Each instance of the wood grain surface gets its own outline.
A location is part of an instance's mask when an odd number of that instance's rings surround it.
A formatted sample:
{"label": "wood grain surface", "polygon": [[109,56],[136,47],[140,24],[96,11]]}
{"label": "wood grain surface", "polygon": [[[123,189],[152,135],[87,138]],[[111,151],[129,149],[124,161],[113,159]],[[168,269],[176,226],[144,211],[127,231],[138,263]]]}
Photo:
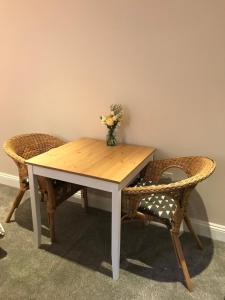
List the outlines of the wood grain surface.
{"label": "wood grain surface", "polygon": [[154,148],[148,147],[124,144],[120,144],[112,147],[106,146],[106,141],[90,138],[81,138],[81,139],[67,143],[61,146],[27,160],[25,163],[68,172],[102,179],[119,183],[124,179],[145,160],[151,156],[155,150]]}

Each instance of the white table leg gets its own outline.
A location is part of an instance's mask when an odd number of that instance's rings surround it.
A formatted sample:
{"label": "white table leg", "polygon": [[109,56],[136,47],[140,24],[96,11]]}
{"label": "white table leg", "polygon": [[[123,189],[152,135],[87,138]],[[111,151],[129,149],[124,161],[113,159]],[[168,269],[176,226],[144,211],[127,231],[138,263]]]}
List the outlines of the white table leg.
{"label": "white table leg", "polygon": [[40,201],[38,195],[38,187],[37,176],[34,175],[32,165],[28,165],[29,182],[30,190],[31,204],[32,216],[34,235],[35,243],[35,247],[39,247],[41,242],[41,222],[40,205]]}
{"label": "white table leg", "polygon": [[120,246],[121,226],[121,190],[115,189],[116,190],[112,192],[112,224],[111,231],[112,229],[111,240],[111,245],[112,265],[113,279],[116,280],[119,278],[120,257]]}

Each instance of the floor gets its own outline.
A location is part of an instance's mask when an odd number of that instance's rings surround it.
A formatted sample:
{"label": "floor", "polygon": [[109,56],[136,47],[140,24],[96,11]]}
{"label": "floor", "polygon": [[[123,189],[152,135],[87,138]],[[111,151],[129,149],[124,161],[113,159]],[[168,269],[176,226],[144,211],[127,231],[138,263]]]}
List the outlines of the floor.
{"label": "floor", "polygon": [[66,201],[57,209],[56,220],[56,233],[59,240],[53,245],[49,245],[49,235],[46,216],[45,205],[41,204],[42,222],[42,249],[35,249],[33,243],[32,222],[29,196],[25,198],[16,212],[11,223],[5,225],[4,220],[17,190],[0,184],[0,221],[4,226],[7,235],[0,241],[0,300],[6,300],[15,299],[19,300],[46,299],[111,299],[160,299],[187,300],[185,299],[223,300],[225,296],[225,243],[203,238],[204,250],[202,251],[197,248],[195,242],[188,233],[183,234],[181,238],[194,289],[191,294],[184,285],[182,274],[178,268],[169,235],[166,229],[153,225],[145,225],[138,222],[122,224],[121,247],[121,262],[120,277],[118,281],[113,281],[111,277],[110,243],[111,233],[110,225],[111,221],[110,213],[91,208],[87,215],[81,206],[71,201]]}

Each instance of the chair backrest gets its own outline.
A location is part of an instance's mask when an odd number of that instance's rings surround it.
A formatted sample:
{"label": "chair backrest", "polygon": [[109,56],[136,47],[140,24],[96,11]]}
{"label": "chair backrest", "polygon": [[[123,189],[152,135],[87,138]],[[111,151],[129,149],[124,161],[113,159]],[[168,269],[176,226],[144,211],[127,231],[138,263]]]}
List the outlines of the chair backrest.
{"label": "chair backrest", "polygon": [[64,141],[56,137],[47,134],[39,133],[33,133],[29,134],[24,134],[15,136],[9,139],[4,143],[3,147],[6,153],[13,159],[17,166],[19,171],[20,180],[27,176],[27,167],[25,164],[25,160],[45,152],[53,148],[63,145]]}
{"label": "chair backrest", "polygon": [[47,134],[37,133],[34,133],[30,134],[24,134],[15,136],[11,138],[4,143],[4,149],[8,155],[14,158],[14,154],[16,154],[22,158],[26,160],[34,156],[45,152],[51,149],[52,148],[57,147],[64,144],[64,143],[65,142],[60,139]]}
{"label": "chair backrest", "polygon": [[[195,184],[207,178],[214,172],[216,165],[215,161],[209,158],[200,156],[192,156],[188,157],[179,157],[170,159],[158,160],[149,163],[149,167],[146,172],[146,176],[153,179],[153,181],[158,182],[162,174],[169,169],[174,168],[178,168],[185,172],[188,178],[180,181],[180,183],[188,183],[188,185]],[[179,186],[179,182],[177,185]]]}
{"label": "chair backrest", "polygon": [[180,169],[184,170],[189,177],[194,176],[198,174],[200,174],[203,176],[207,176],[207,177],[214,171],[215,167],[215,161],[206,157],[197,156],[194,156],[190,157],[182,157],[175,159],[174,160],[175,164],[174,162],[175,167],[182,168]]}

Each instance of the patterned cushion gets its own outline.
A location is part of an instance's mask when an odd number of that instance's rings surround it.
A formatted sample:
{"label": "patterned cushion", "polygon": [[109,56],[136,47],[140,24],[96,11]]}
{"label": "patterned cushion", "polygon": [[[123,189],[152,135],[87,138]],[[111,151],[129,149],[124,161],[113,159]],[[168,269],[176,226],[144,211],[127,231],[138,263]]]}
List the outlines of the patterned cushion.
{"label": "patterned cushion", "polygon": [[136,187],[147,186],[153,185],[155,184],[151,181],[147,181],[142,178],[138,180],[135,185]]}
{"label": "patterned cushion", "polygon": [[[176,209],[176,203],[172,195],[162,193],[158,193],[156,194],[152,193],[142,199],[139,205],[139,209],[138,210],[142,212],[147,214],[150,213],[162,218],[171,219]],[[149,186],[155,184],[151,181],[145,181],[141,179],[134,185],[138,187],[143,186]]]}

